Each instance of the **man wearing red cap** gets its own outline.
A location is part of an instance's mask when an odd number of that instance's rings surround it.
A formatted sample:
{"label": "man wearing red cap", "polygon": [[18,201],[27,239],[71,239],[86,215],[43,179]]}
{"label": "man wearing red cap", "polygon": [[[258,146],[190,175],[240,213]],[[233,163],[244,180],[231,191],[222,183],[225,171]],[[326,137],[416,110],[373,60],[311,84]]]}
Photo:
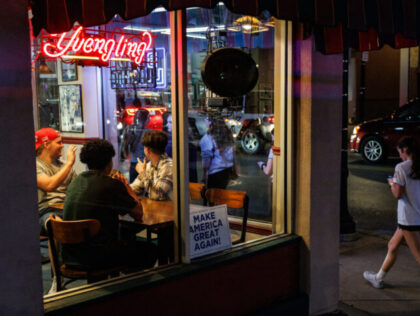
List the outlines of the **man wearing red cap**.
{"label": "man wearing red cap", "polygon": [[38,201],[39,215],[39,221],[41,228],[41,234],[46,234],[44,224],[49,215],[53,213],[62,216],[61,212],[53,210],[48,206],[58,203],[63,203],[66,195],[67,188],[70,183],[76,176],[73,166],[75,161],[75,155],[76,147],[72,144],[67,151],[67,161],[64,163],[58,159],[62,156],[62,150],[64,146],[60,135],[57,131],[51,128],[43,128],[35,132],[36,167],[37,171]]}

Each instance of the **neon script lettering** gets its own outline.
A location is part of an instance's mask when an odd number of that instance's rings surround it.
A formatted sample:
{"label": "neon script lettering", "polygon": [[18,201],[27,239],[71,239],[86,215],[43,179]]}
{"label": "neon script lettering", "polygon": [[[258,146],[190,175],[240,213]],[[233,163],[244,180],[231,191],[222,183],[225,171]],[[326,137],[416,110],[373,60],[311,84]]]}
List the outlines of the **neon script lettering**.
{"label": "neon script lettering", "polygon": [[69,52],[91,54],[99,56],[100,60],[104,62],[108,62],[113,54],[117,58],[129,58],[138,65],[142,64],[146,51],[152,46],[152,35],[147,31],[142,33],[141,37],[134,36],[126,39],[124,35],[120,36],[118,40],[112,38],[108,39],[93,36],[85,37],[83,31],[83,27],[78,27],[70,37],[66,37],[67,33],[62,33],[56,43],[47,42],[43,43],[41,50],[46,56],[53,58],[61,57]]}

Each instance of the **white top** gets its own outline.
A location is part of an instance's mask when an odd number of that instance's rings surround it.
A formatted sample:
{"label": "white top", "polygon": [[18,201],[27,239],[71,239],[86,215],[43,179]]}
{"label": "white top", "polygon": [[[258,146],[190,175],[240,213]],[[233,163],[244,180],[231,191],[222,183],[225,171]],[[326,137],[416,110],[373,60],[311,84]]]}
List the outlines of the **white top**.
{"label": "white top", "polygon": [[212,137],[208,133],[201,138],[200,142],[202,161],[203,168],[208,168],[208,174],[212,174],[216,173],[233,166],[234,164],[234,157],[233,146],[226,147],[222,153],[217,148],[216,144]]}
{"label": "white top", "polygon": [[420,225],[420,180],[412,179],[409,175],[411,172],[412,160],[407,160],[396,165],[394,177],[393,181],[398,184],[404,187],[402,198],[398,200],[398,223],[402,225]]}

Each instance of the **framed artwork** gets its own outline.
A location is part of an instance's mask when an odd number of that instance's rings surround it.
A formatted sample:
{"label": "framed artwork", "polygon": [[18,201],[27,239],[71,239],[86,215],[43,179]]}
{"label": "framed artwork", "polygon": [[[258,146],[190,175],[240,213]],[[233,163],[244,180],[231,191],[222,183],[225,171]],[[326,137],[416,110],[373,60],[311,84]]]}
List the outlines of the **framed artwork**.
{"label": "framed artwork", "polygon": [[259,98],[262,99],[266,99],[271,100],[272,98],[272,88],[271,84],[267,83],[263,83],[259,84]]}
{"label": "framed artwork", "polygon": [[77,68],[77,64],[73,63],[69,63],[61,62],[61,76],[62,82],[77,81],[78,79]]}
{"label": "framed artwork", "polygon": [[83,114],[82,102],[81,93],[81,85],[60,85],[59,88],[60,112],[60,130],[64,132],[70,132],[83,133],[84,129]]}

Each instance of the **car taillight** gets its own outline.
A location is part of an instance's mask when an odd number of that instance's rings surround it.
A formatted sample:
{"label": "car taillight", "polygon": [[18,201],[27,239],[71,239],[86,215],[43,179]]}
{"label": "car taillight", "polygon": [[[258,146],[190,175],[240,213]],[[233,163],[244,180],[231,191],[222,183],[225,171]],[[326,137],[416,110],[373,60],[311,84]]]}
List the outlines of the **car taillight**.
{"label": "car taillight", "polygon": [[274,116],[270,116],[269,118],[268,116],[268,122],[270,123],[274,123]]}
{"label": "car taillight", "polygon": [[126,111],[127,115],[132,116],[134,116],[138,109],[126,109]]}

